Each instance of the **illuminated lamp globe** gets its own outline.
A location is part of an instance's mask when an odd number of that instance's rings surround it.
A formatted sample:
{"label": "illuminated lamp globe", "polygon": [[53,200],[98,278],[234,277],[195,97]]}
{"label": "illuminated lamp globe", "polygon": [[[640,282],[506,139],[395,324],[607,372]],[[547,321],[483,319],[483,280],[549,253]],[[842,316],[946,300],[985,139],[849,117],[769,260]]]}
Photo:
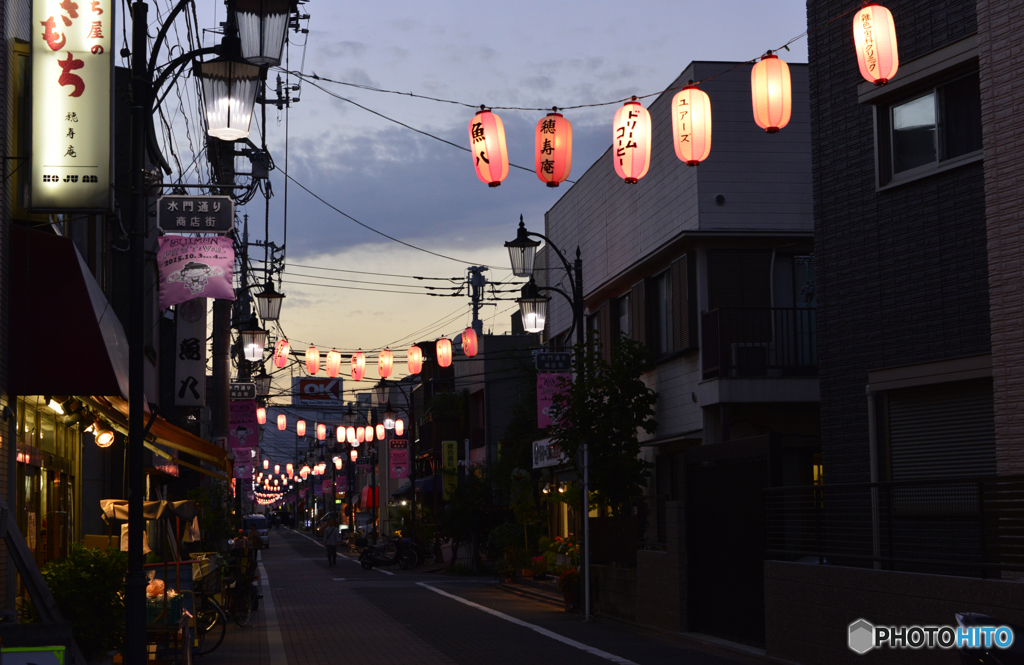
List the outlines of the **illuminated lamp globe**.
{"label": "illuminated lamp globe", "polygon": [[219,58],[214,60],[196,64],[195,72],[202,85],[209,136],[226,141],[237,141],[248,137],[260,76],[260,67],[255,65],[226,58]]}
{"label": "illuminated lamp globe", "polygon": [[541,296],[535,282],[532,278],[521,290],[521,296],[517,301],[519,305],[522,322],[526,332],[533,333],[543,332],[545,326],[547,309],[550,298]]}
{"label": "illuminated lamp globe", "polygon": [[390,430],[394,429],[397,417],[397,413],[388,405],[386,409],[383,414],[383,424],[386,430]]}
{"label": "illuminated lamp globe", "polygon": [[240,340],[242,345],[244,356],[247,361],[253,362],[262,361],[268,338],[268,332],[250,324],[250,326],[240,331]]}
{"label": "illuminated lamp globe", "polygon": [[107,448],[111,446],[115,439],[115,434],[113,430],[109,429],[105,429],[97,427],[94,432],[94,441],[98,448]]}

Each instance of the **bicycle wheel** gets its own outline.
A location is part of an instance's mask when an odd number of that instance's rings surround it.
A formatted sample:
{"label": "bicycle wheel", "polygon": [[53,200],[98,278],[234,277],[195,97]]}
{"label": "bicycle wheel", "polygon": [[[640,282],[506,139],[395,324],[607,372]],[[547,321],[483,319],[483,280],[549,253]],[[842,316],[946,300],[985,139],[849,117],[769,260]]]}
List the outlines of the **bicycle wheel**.
{"label": "bicycle wheel", "polygon": [[200,606],[197,610],[195,615],[197,639],[196,655],[204,655],[210,653],[219,647],[225,637],[226,631],[227,618],[222,608],[210,598],[204,597]]}
{"label": "bicycle wheel", "polygon": [[235,623],[240,627],[245,627],[249,625],[249,620],[252,609],[252,601],[249,592],[245,589],[239,588],[236,586],[232,591],[231,615]]}
{"label": "bicycle wheel", "polygon": [[400,568],[404,570],[415,568],[419,562],[419,557],[416,551],[412,549],[409,549],[402,553],[398,561]]}

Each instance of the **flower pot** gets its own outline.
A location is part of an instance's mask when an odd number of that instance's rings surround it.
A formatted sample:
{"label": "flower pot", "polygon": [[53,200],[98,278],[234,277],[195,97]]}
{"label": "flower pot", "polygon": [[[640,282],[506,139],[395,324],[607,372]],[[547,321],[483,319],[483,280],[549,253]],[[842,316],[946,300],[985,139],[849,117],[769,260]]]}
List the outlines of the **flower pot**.
{"label": "flower pot", "polygon": [[529,579],[533,578],[533,573],[532,569],[528,568],[524,568],[520,571],[522,579]]}
{"label": "flower pot", "polygon": [[579,592],[577,584],[569,584],[561,587],[565,609],[568,612],[573,612],[577,610],[579,606]]}

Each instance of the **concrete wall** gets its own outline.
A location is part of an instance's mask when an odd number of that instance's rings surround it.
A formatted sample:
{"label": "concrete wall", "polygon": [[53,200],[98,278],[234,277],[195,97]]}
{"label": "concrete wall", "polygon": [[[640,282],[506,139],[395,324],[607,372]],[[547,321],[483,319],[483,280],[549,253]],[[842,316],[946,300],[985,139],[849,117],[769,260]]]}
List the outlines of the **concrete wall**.
{"label": "concrete wall", "polygon": [[672,631],[688,631],[687,600],[687,566],[685,528],[685,504],[681,502],[668,502],[666,510],[667,528],[667,551],[652,551],[642,550],[637,552],[637,586],[636,611],[638,623]]}
{"label": "concrete wall", "polygon": [[616,618],[635,622],[637,618],[637,570],[629,568],[591,564],[592,587],[594,591],[593,604],[595,613],[601,616]]}
{"label": "concrete wall", "polygon": [[955,613],[969,611],[991,615],[1000,621],[1019,625],[1024,622],[1024,599],[1020,583],[944,576],[765,561],[765,607],[766,649],[769,656],[808,665],[830,665],[882,663],[934,663],[952,665],[959,662],[955,652],[923,649],[873,650],[861,657],[847,648],[847,631],[850,623],[862,618],[876,625],[955,625]]}

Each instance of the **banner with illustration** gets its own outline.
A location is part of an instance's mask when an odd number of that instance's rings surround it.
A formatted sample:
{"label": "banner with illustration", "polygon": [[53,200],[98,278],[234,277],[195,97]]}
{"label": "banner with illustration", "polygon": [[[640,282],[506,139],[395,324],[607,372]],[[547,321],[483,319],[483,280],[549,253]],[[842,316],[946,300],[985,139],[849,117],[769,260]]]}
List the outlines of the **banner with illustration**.
{"label": "banner with illustration", "polygon": [[333,483],[331,479],[325,478],[322,483],[322,491],[324,494],[331,493],[333,488]]}
{"label": "banner with illustration", "polygon": [[347,492],[347,476],[340,476],[335,479],[335,494],[343,494]]}
{"label": "banner with illustration", "polygon": [[[228,445],[230,450],[241,448],[254,448],[259,446],[259,426],[256,413],[257,408],[255,400],[235,400],[230,402],[229,415]],[[240,454],[236,452],[236,457]]]}
{"label": "banner with illustration", "polygon": [[247,458],[242,460],[236,460],[234,464],[234,478],[241,480],[251,480],[253,475],[253,462]]}
{"label": "banner with illustration", "polygon": [[313,485],[314,495],[317,496],[322,496],[324,493],[324,489],[322,484],[316,483]]}
{"label": "banner with illustration", "polygon": [[550,417],[553,399],[556,394],[564,393],[567,389],[571,375],[564,373],[538,373],[537,378],[537,411],[538,427],[542,429],[552,426],[552,421]]}
{"label": "banner with illustration", "polygon": [[232,284],[234,257],[232,241],[229,237],[191,237],[169,235],[158,237],[159,306],[162,310],[197,297],[234,300],[235,296]]}
{"label": "banner with illustration", "polygon": [[390,477],[394,479],[404,479],[409,477],[409,459],[408,440],[404,439],[393,439],[389,442],[390,462]]}

